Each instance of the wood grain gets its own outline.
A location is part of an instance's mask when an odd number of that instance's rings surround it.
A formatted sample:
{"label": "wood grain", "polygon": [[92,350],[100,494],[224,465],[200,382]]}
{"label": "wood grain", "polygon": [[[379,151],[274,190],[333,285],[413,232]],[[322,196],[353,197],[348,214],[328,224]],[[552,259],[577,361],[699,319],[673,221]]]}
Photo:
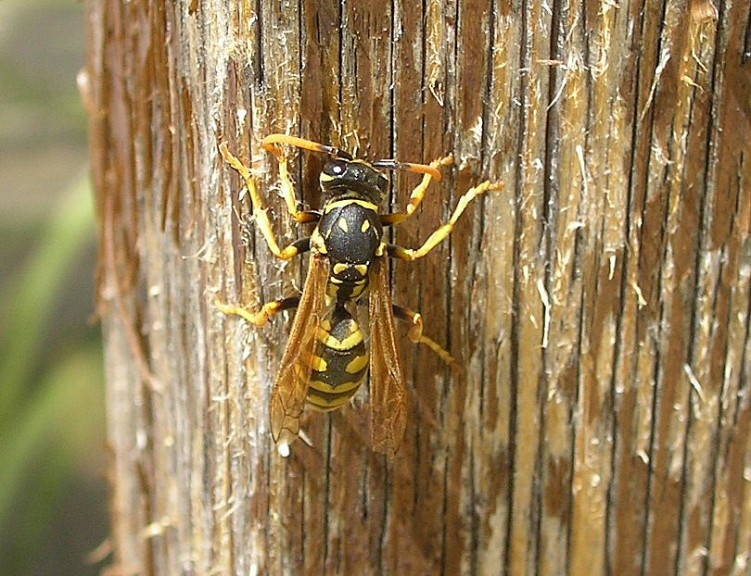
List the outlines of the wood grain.
{"label": "wood grain", "polygon": [[[88,1],[87,103],[90,111],[92,169],[101,229],[99,296],[106,351],[115,574],[729,574],[747,571],[751,545],[749,358],[751,191],[751,65],[748,60],[749,2],[703,0],[539,3],[465,0],[377,3],[362,0],[115,2]],[[371,452],[367,392],[331,417],[313,413],[302,421],[309,444],[296,442],[289,460],[278,457],[269,432],[269,397],[290,322],[281,316],[260,330],[217,312],[215,300],[258,304],[297,291],[305,261],[279,264],[254,228],[240,182],[217,153],[221,142],[255,168],[279,242],[287,243],[310,231],[292,224],[277,193],[277,167],[258,142],[271,132],[285,132],[357,151],[362,157],[426,162],[452,151],[457,162],[429,192],[418,215],[393,232],[397,243],[415,248],[447,217],[462,192],[485,178],[504,182],[505,188],[472,204],[448,241],[421,261],[393,265],[394,302],[423,312],[427,335],[448,347],[465,368],[458,374],[399,334],[411,398],[405,442],[392,461]],[[300,199],[312,209],[322,205],[316,182],[321,158],[295,152],[291,166]],[[391,208],[403,207],[418,177],[403,173],[394,178]]]}

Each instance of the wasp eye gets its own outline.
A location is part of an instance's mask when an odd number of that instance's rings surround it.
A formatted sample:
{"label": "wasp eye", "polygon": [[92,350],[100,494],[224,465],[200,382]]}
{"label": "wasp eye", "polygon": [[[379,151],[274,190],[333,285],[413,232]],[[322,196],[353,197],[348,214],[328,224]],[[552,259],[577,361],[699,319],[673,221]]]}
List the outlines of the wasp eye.
{"label": "wasp eye", "polygon": [[333,161],[328,163],[324,168],[324,172],[332,176],[339,176],[343,175],[346,170],[346,163],[338,160]]}

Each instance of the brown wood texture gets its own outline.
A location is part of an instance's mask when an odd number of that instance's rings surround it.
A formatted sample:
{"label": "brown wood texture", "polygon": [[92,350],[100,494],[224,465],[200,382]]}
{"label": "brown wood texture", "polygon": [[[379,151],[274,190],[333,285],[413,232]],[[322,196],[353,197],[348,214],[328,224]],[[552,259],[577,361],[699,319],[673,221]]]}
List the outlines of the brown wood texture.
{"label": "brown wood texture", "polygon": [[[115,574],[748,574],[751,549],[749,330],[751,299],[751,10],[748,0],[698,0],[610,2],[395,1],[87,1],[89,52],[84,92],[91,119],[91,155],[101,226],[100,306],[106,344]],[[506,188],[472,204],[449,240],[420,262],[394,265],[394,300],[424,313],[427,335],[446,345],[465,369],[453,373],[432,354],[400,338],[411,399],[405,442],[392,461],[371,452],[367,393],[334,415],[309,414],[303,425],[309,444],[297,441],[288,460],[277,455],[269,431],[269,397],[290,322],[281,316],[260,330],[217,312],[216,301],[261,303],[299,290],[305,258],[283,265],[274,259],[252,222],[239,179],[220,159],[221,142],[256,169],[275,229],[285,244],[307,233],[290,222],[278,193],[276,163],[258,145],[271,132],[284,132],[358,151],[363,157],[425,162],[453,151],[457,163],[429,193],[417,217],[394,232],[396,242],[414,248],[446,218],[462,191],[486,178],[502,181]],[[316,182],[321,159],[296,152],[291,164],[299,196],[313,209],[321,204]],[[396,176],[392,206],[403,206],[417,177]]]}

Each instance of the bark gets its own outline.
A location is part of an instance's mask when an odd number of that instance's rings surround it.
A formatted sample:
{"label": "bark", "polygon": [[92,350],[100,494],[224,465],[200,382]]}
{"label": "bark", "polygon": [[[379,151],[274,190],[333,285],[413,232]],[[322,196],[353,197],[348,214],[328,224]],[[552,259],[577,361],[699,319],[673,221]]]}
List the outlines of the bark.
{"label": "bark", "polygon": [[[376,3],[363,1],[87,1],[89,52],[83,86],[91,120],[91,157],[101,224],[100,305],[106,348],[115,572],[146,574],[729,574],[746,570],[751,547],[749,352],[751,185],[751,41],[747,0],[597,3],[445,1]],[[449,348],[464,370],[454,374],[427,350],[414,349],[400,332],[410,403],[406,438],[391,461],[370,451],[367,394],[332,416],[312,413],[303,423],[309,445],[297,441],[288,460],[277,455],[269,433],[269,397],[290,322],[281,316],[260,330],[217,312],[215,301],[263,303],[299,289],[304,259],[285,266],[275,260],[252,223],[239,180],[217,153],[221,142],[255,167],[280,241],[289,242],[308,231],[292,225],[275,190],[276,165],[259,147],[261,137],[279,131],[359,151],[365,157],[425,162],[453,151],[457,164],[429,193],[417,218],[394,231],[397,243],[416,247],[448,214],[463,191],[485,178],[502,181],[506,188],[471,205],[450,239],[422,261],[394,266],[394,301],[424,313],[427,334]],[[316,181],[321,160],[307,153],[292,157],[299,195],[309,207],[321,206]],[[403,206],[416,177],[402,174],[395,181],[392,206]]]}

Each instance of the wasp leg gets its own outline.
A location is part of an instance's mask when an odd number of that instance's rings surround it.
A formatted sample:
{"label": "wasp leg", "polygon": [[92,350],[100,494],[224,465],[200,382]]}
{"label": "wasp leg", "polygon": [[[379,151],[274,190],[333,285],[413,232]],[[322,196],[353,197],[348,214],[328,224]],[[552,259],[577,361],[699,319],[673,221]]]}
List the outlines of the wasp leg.
{"label": "wasp leg", "polygon": [[283,134],[273,134],[266,137],[262,142],[262,146],[277,157],[279,168],[279,174],[283,195],[289,212],[296,221],[301,223],[318,221],[321,216],[317,213],[298,210],[297,200],[295,195],[293,183],[289,174],[288,160],[279,144],[287,144],[292,146],[326,154],[351,160],[352,158],[349,154],[339,149],[296,137]]}
{"label": "wasp leg", "polygon": [[242,306],[228,305],[217,301],[217,308],[226,315],[238,315],[253,324],[259,327],[265,325],[272,316],[282,311],[292,309],[297,307],[300,301],[300,297],[290,297],[273,301],[266,304],[257,312],[253,312]]}
{"label": "wasp leg", "polygon": [[402,169],[416,173],[421,173],[424,175],[422,181],[413,189],[406,207],[406,211],[402,212],[386,214],[380,216],[382,225],[386,226],[400,224],[412,216],[422,201],[429,185],[432,180],[440,181],[441,177],[438,168],[453,164],[453,155],[448,155],[444,157],[434,161],[428,165],[401,163],[393,161],[380,161],[373,164],[378,167],[385,167]]}
{"label": "wasp leg", "polygon": [[[248,167],[230,152],[224,142],[218,147],[225,161],[240,174],[246,184],[253,208],[253,215],[258,223],[259,228],[271,250],[276,256],[286,260],[293,257],[287,254],[282,255],[269,221],[263,201],[258,191],[255,180]],[[298,210],[296,200],[294,196],[294,188],[290,179],[285,159],[283,165],[280,160],[280,175],[284,200],[288,210],[295,221],[302,223],[317,222],[320,216],[317,212]]]}
{"label": "wasp leg", "polygon": [[413,343],[426,345],[442,359],[447,364],[457,368],[457,363],[447,350],[446,350],[435,341],[423,335],[423,325],[422,314],[396,305],[392,305],[394,315],[401,320],[408,321],[412,325],[408,332],[408,337]]}
{"label": "wasp leg", "polygon": [[460,198],[456,208],[447,223],[442,225],[431,234],[421,247],[414,249],[405,248],[391,244],[387,244],[387,252],[391,257],[406,260],[413,261],[426,255],[450,235],[454,226],[470,202],[480,195],[490,190],[498,190],[503,186],[499,183],[486,181],[470,189]]}

